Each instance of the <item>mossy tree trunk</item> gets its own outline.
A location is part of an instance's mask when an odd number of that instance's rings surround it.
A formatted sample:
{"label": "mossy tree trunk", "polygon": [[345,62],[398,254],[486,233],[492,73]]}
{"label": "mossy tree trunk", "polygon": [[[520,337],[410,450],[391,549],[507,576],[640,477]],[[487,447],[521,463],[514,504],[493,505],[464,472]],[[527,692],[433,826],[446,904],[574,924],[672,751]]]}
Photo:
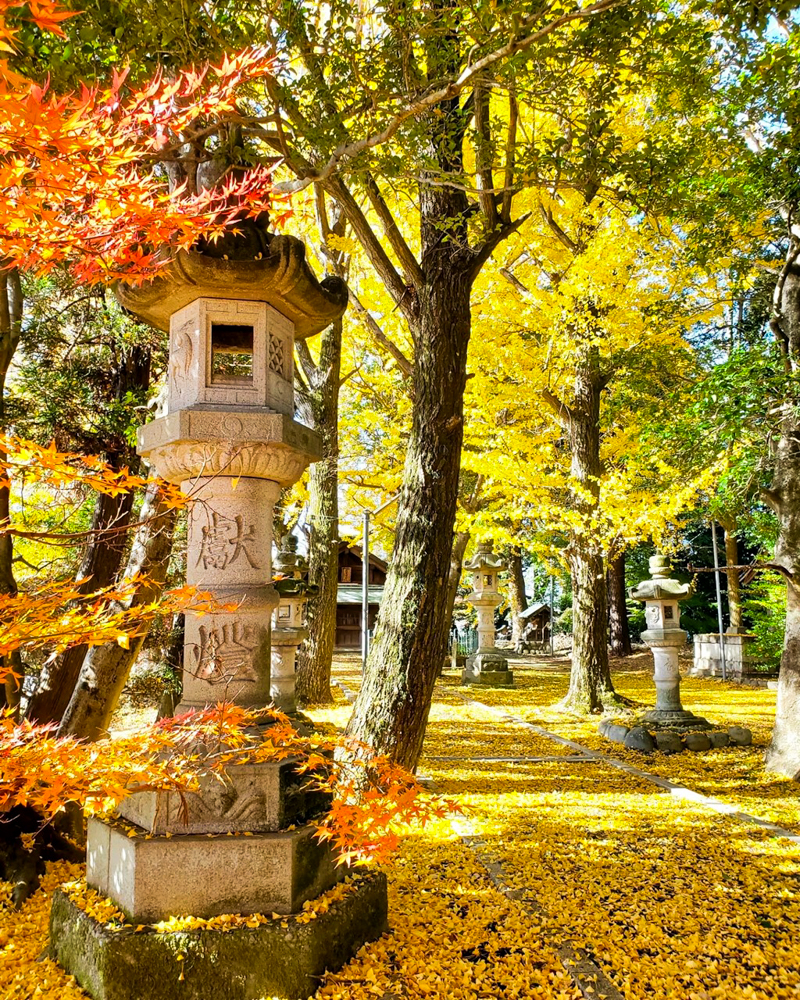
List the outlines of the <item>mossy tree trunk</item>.
{"label": "mossy tree trunk", "polygon": [[318,362],[314,362],[304,342],[297,346],[305,380],[297,389],[301,415],[322,439],[322,459],[311,466],[309,474],[309,580],[319,586],[319,592],[309,599],[307,607],[308,637],[298,651],[296,678],[297,699],[300,704],[324,704],[332,702],[330,682],[336,628],[339,534],[338,509],[338,415],[343,321],[339,320],[328,328],[321,337]]}
{"label": "mossy tree trunk", "polygon": [[742,630],[742,599],[739,569],[727,567],[738,567],[739,560],[736,519],[727,517],[719,519],[724,531],[725,561],[726,565],[727,599],[729,614],[729,625],[736,630]]}

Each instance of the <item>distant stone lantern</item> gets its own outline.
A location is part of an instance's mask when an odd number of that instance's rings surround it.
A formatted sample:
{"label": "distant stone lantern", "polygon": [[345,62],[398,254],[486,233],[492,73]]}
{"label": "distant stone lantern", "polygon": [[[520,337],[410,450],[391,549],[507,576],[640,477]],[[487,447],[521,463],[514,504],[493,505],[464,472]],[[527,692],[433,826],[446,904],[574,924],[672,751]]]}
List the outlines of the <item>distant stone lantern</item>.
{"label": "distant stone lantern", "polygon": [[686,644],[687,634],[680,626],[680,602],[691,596],[694,587],[670,578],[671,565],[665,555],[654,555],[649,561],[651,579],[641,582],[629,590],[630,598],[644,602],[647,629],[641,633],[642,640],[652,649],[654,660],[654,680],[656,688],[656,707],[644,715],[644,720],[667,727],[681,729],[686,728],[697,729],[712,728],[709,722],[682,708],[680,693],[679,649]]}
{"label": "distant stone lantern", "polygon": [[465,569],[471,572],[473,591],[464,599],[475,607],[478,618],[478,634],[479,644],[476,653],[468,659],[462,677],[462,683],[489,686],[513,686],[513,672],[509,670],[507,660],[495,646],[494,611],[504,598],[499,591],[499,575],[505,568],[501,559],[493,553],[492,541],[479,542],[473,558],[465,564]]}
{"label": "distant stone lantern", "polygon": [[305,609],[308,598],[318,592],[318,586],[307,582],[308,568],[306,559],[297,553],[297,539],[289,534],[274,561],[273,568],[279,576],[273,581],[280,596],[279,604],[273,613],[272,622],[271,693],[273,702],[280,711],[290,715],[297,714],[295,675],[297,649],[309,633],[305,625]]}

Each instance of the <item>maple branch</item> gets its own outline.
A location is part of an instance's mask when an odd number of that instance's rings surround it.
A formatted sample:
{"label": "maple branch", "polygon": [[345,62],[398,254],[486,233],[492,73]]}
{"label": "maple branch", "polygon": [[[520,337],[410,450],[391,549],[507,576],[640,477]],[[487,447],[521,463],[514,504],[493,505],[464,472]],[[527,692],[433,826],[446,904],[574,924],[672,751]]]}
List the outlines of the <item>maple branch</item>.
{"label": "maple branch", "polygon": [[598,0],[588,6],[560,15],[541,28],[528,34],[522,34],[531,28],[539,15],[531,15],[520,23],[517,33],[504,44],[465,68],[458,76],[407,104],[395,114],[383,130],[360,140],[340,144],[332,153],[326,163],[311,175],[276,184],[273,190],[278,194],[291,194],[303,190],[315,181],[325,181],[335,174],[342,163],[351,160],[360,154],[383,144],[393,137],[405,122],[426,112],[436,106],[457,96],[490,68],[505,59],[529,48],[561,27],[573,21],[592,17],[621,5],[629,0]]}
{"label": "maple branch", "polygon": [[400,231],[392,214],[384,199],[379,187],[372,174],[368,172],[364,181],[366,193],[375,212],[380,220],[387,238],[398,259],[406,280],[410,284],[420,285],[424,283],[424,275],[418,262]]}

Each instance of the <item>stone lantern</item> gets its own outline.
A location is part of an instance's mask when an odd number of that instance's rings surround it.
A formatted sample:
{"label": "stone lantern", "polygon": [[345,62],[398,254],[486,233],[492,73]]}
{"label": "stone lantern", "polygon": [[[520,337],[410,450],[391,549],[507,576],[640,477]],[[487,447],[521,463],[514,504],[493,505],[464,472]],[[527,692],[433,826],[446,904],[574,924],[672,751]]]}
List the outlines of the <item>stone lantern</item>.
{"label": "stone lantern", "polygon": [[279,594],[279,604],[273,613],[271,641],[271,694],[274,705],[281,711],[290,715],[297,714],[295,691],[296,656],[299,646],[309,633],[305,625],[305,608],[308,598],[318,591],[318,587],[307,581],[308,567],[305,558],[297,553],[297,539],[290,534],[286,539],[274,562],[274,569],[279,576],[273,581]]}
{"label": "stone lantern", "polygon": [[649,561],[651,579],[641,582],[629,590],[630,598],[644,602],[647,628],[640,636],[652,651],[654,659],[654,680],[656,688],[656,707],[644,715],[644,721],[670,728],[685,729],[696,729],[712,728],[708,722],[683,708],[680,697],[679,649],[685,645],[688,634],[680,628],[680,602],[691,596],[694,587],[670,578],[670,562],[664,555],[654,555]]}
{"label": "stone lantern", "polygon": [[[211,593],[221,609],[199,617],[186,612],[182,712],[226,699],[255,710],[271,704],[271,622],[276,615],[275,637],[282,636],[284,608],[296,637],[302,626],[302,600],[289,589],[282,597],[272,580],[272,510],[282,488],[293,483],[321,452],[316,434],[294,420],[293,341],[318,333],[345,311],[348,290],[338,278],[318,282],[306,262],[304,245],[293,237],[262,234],[268,248],[257,260],[183,251],[149,286],[118,288],[119,301],[142,320],[170,333],[166,414],[139,430],[138,449],[160,476],[180,485],[192,499],[188,515],[187,582]],[[329,847],[318,842],[313,818],[329,808],[329,796],[310,788],[291,760],[230,766],[224,780],[208,778],[197,793],[139,792],[122,801],[117,818],[88,821],[87,882],[123,910],[132,923],[146,925],[182,914],[205,918],[221,914],[294,914],[341,879]],[[308,997],[326,968],[337,969],[387,925],[386,885],[382,875],[371,876],[329,909],[332,920],[302,926],[277,920],[241,932],[205,930],[195,935],[112,933],[63,896],[53,908],[50,939],[57,958],[94,997],[104,1000],[159,1000],[175,977],[175,954],[181,952],[181,997],[191,1000],[223,995],[252,1000],[265,996]],[[275,680],[281,699],[287,677],[278,655]]]}
{"label": "stone lantern", "polygon": [[492,686],[513,686],[513,672],[509,670],[507,661],[495,645],[494,611],[504,598],[499,591],[499,575],[505,568],[501,559],[494,554],[491,541],[479,542],[473,558],[464,565],[471,574],[473,591],[464,599],[475,607],[477,612],[479,645],[475,654],[468,659],[462,677],[462,683]]}

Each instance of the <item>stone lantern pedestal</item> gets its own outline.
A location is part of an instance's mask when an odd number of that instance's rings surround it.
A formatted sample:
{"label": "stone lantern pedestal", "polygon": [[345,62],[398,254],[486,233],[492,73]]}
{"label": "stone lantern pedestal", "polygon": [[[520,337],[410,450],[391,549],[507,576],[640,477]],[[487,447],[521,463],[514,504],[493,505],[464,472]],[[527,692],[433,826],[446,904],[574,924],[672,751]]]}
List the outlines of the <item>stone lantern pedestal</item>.
{"label": "stone lantern pedestal", "polygon": [[[277,697],[283,708],[292,701],[295,641],[302,630],[302,602],[297,589],[281,594],[272,581],[272,513],[281,488],[294,482],[321,451],[316,434],[293,420],[293,340],[318,332],[343,313],[348,295],[337,278],[319,284],[306,263],[303,245],[293,238],[273,236],[262,260],[222,260],[192,252],[180,254],[161,279],[140,288],[120,288],[119,298],[130,311],[170,334],[167,413],[139,431],[139,449],[158,473],[190,494],[186,581],[211,594],[226,609],[201,616],[186,615],[182,712],[226,699],[257,710]],[[196,794],[137,793],[122,802],[117,819],[89,821],[86,881],[117,904],[135,926],[182,915],[207,918],[227,913],[292,915],[341,879],[329,848],[315,840],[312,820],[329,806],[328,797],[308,791],[290,762],[231,766],[225,781],[210,778]],[[52,909],[51,944],[57,958],[97,1000],[207,1000],[254,1000],[266,996],[306,997],[313,993],[324,968],[339,968],[367,941],[384,932],[387,909],[385,879],[376,873],[344,897],[334,924],[280,922],[242,937],[238,952],[221,930],[194,935],[104,933],[102,926],[63,895]],[[284,644],[283,608],[289,608],[294,647]],[[178,981],[175,954],[185,955]]]}
{"label": "stone lantern pedestal", "polygon": [[295,680],[297,650],[309,633],[305,625],[305,608],[308,598],[318,591],[318,587],[305,580],[308,570],[306,560],[297,554],[297,539],[290,535],[286,540],[284,549],[278,553],[274,568],[281,576],[274,581],[279,597],[279,604],[273,613],[271,643],[271,697],[276,708],[291,716],[297,715]]}
{"label": "stone lantern pedestal", "polygon": [[505,568],[501,560],[493,553],[491,541],[478,543],[475,555],[464,567],[472,573],[473,591],[464,599],[475,607],[478,618],[479,645],[475,654],[468,658],[462,676],[462,684],[469,685],[498,686],[502,687],[513,686],[514,679],[507,660],[495,646],[494,611],[503,599],[499,591],[499,575]]}
{"label": "stone lantern pedestal", "polygon": [[712,729],[711,723],[683,708],[680,696],[679,651],[686,643],[687,633],[680,628],[680,603],[692,594],[691,586],[669,578],[670,566],[666,557],[657,554],[649,559],[651,578],[630,589],[631,598],[644,602],[647,628],[641,635],[643,641],[652,649],[654,660],[654,680],[656,688],[656,707],[644,715],[643,721],[674,729]]}

